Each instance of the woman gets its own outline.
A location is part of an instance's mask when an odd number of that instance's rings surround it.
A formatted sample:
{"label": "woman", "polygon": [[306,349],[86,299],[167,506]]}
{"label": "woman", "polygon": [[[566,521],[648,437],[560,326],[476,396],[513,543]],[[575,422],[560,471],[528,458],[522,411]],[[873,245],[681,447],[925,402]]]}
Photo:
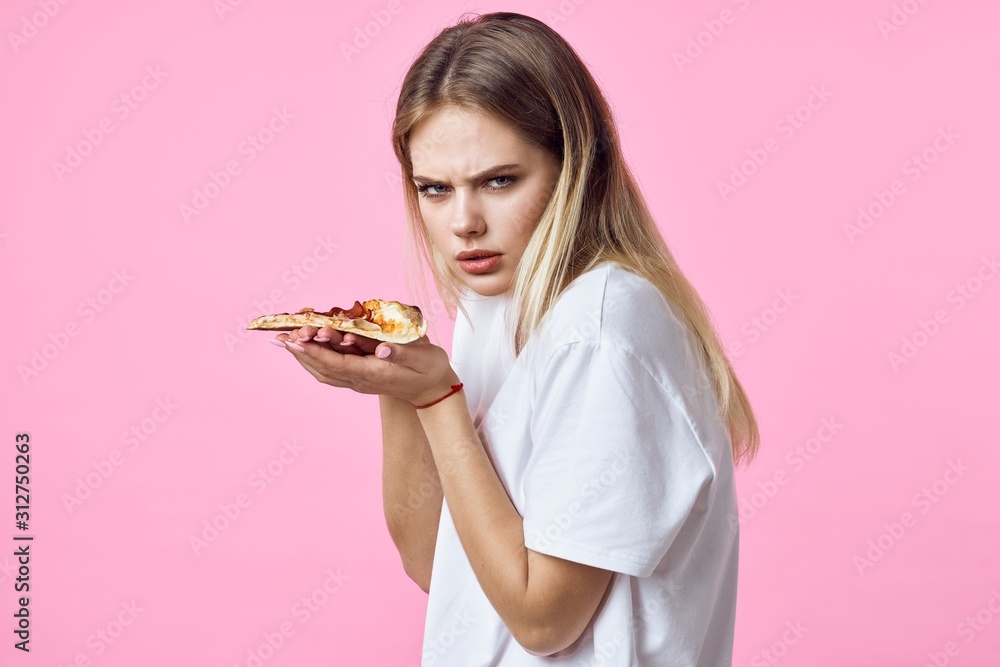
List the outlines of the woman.
{"label": "woman", "polygon": [[624,161],[609,106],[572,47],[546,25],[522,14],[494,13],[463,20],[437,35],[413,63],[402,84],[393,130],[414,242],[431,266],[438,290],[456,321],[452,357],[425,337],[404,346],[308,327],[276,337],[317,380],[380,396],[384,447],[384,494],[387,523],[407,573],[429,596],[424,642],[423,665],[541,665],[558,656],[561,665],[731,665],[739,546],[733,465],[753,459],[760,436],[748,400],[728,362],[705,307],[667,249]]}

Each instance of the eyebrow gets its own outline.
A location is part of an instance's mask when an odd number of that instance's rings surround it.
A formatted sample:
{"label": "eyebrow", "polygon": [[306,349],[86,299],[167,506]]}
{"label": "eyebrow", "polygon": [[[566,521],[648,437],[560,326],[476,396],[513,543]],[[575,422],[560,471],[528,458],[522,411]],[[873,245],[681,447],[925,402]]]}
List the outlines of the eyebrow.
{"label": "eyebrow", "polygon": [[[519,168],[522,165],[516,164],[504,164],[491,167],[471,176],[469,180],[474,182],[503,171]],[[441,182],[440,180],[417,175],[413,175],[413,180],[438,183]]]}

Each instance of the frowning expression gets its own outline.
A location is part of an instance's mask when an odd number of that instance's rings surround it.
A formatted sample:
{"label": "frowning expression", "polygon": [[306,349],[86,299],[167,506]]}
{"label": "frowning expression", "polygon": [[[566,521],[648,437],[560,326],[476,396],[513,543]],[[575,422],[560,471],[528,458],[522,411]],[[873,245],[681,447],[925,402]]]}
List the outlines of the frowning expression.
{"label": "frowning expression", "polygon": [[480,111],[464,107],[446,106],[425,118],[412,129],[409,145],[420,210],[430,240],[468,288],[483,296],[493,296],[506,292],[510,288],[513,274],[547,204],[560,172],[560,163],[550,151],[528,143],[508,125]]}

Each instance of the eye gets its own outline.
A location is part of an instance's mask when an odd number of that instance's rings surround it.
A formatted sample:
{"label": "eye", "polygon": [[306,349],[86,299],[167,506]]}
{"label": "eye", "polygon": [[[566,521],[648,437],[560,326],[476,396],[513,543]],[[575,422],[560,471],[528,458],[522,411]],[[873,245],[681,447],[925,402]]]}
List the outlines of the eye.
{"label": "eye", "polygon": [[443,188],[446,186],[440,186],[427,184],[417,185],[418,195],[427,198],[434,198],[443,196],[444,192],[437,192],[432,190],[432,188]]}
{"label": "eye", "polygon": [[502,182],[498,185],[492,185],[488,186],[490,190],[501,190],[509,187],[516,180],[513,176],[505,175],[499,175],[490,179],[489,183]]}

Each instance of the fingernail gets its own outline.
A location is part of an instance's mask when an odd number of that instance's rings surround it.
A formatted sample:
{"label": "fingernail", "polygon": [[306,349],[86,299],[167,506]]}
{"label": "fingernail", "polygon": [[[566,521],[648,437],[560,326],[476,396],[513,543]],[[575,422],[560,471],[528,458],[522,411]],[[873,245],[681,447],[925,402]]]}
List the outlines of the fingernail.
{"label": "fingernail", "polygon": [[307,336],[300,336],[298,339],[299,342],[306,342],[310,340],[310,336],[306,335]]}
{"label": "fingernail", "polygon": [[329,342],[331,339],[328,337],[321,337],[317,336],[312,339],[316,342]]}
{"label": "fingernail", "polygon": [[379,358],[386,358],[390,356],[391,350],[389,347],[380,347],[376,352],[376,356]]}
{"label": "fingernail", "polygon": [[284,347],[284,342],[277,339],[268,339],[268,343],[269,342],[278,346],[280,346]]}
{"label": "fingernail", "polygon": [[340,345],[345,346],[351,345],[352,343],[348,341],[343,341],[343,339],[340,343]]}
{"label": "fingernail", "polygon": [[306,351],[304,347],[295,343],[290,342],[286,342],[285,345],[289,348],[302,352]]}

